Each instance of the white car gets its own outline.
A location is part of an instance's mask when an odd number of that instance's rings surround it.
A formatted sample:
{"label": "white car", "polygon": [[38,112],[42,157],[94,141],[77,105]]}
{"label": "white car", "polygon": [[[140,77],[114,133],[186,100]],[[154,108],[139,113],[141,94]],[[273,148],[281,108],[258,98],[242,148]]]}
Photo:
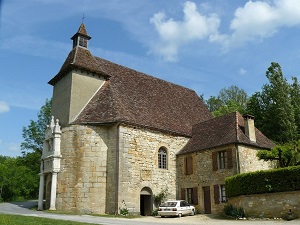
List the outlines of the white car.
{"label": "white car", "polygon": [[172,216],[176,216],[180,217],[184,215],[195,215],[195,207],[183,200],[169,200],[171,201],[167,201],[159,206],[158,211],[158,215],[162,216],[160,217]]}

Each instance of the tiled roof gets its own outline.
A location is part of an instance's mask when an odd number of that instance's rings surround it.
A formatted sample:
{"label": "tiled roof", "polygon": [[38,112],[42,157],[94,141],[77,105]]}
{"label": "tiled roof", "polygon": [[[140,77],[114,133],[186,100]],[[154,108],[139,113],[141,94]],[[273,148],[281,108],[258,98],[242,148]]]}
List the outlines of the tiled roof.
{"label": "tiled roof", "polygon": [[109,75],[104,73],[101,67],[98,63],[96,59],[90,52],[88,49],[80,47],[76,47],[72,49],[72,50],[69,54],[63,65],[57,75],[51,79],[48,83],[52,85],[53,85],[69,72],[71,70],[75,68],[85,70],[85,71],[101,75],[105,77],[109,77]]}
{"label": "tiled roof", "polygon": [[88,104],[73,123],[90,124],[120,122],[169,132],[191,137],[192,131],[192,125],[212,118],[211,114],[194,91],[186,88],[145,74],[100,58],[95,57],[96,63],[92,66],[95,66],[105,74],[110,75],[109,79]]}
{"label": "tiled roof", "polygon": [[192,137],[187,144],[178,154],[183,154],[202,150],[215,148],[229,144],[242,144],[254,146],[258,148],[265,149],[269,149],[275,146],[275,144],[265,136],[255,127],[256,138],[256,142],[251,142],[244,132],[244,119],[241,114],[237,112],[234,112],[229,114],[219,117],[214,118],[200,123],[193,126],[193,131]]}
{"label": "tiled roof", "polygon": [[79,34],[84,36],[88,38],[88,39],[92,39],[91,38],[87,33],[84,23],[82,23],[79,28],[77,32],[71,39],[73,39],[75,36]]}

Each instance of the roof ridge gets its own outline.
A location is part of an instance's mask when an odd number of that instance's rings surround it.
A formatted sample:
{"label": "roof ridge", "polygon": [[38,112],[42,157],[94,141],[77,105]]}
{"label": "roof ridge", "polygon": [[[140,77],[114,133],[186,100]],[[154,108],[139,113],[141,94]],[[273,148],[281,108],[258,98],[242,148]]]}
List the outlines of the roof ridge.
{"label": "roof ridge", "polygon": [[236,141],[239,142],[238,129],[239,129],[238,125],[239,127],[239,115],[238,111],[235,111],[235,124],[236,122],[235,131]]}
{"label": "roof ridge", "polygon": [[77,56],[76,58],[78,50],[78,46],[75,47],[75,51],[74,55],[73,60],[70,64],[75,64],[76,62],[76,60]]}

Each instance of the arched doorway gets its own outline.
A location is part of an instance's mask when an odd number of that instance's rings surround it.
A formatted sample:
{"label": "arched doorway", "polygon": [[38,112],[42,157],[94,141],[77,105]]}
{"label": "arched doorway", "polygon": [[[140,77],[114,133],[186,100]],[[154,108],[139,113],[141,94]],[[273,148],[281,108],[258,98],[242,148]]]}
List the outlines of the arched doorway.
{"label": "arched doorway", "polygon": [[152,214],[153,206],[152,190],[148,187],[143,187],[140,193],[140,215],[145,216],[150,216]]}

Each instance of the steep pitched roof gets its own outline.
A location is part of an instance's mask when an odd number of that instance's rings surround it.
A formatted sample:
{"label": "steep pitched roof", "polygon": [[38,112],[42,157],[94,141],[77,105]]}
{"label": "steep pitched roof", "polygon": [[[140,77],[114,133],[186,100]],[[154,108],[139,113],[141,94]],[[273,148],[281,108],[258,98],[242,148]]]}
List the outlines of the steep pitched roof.
{"label": "steep pitched roof", "polygon": [[82,23],[79,28],[77,32],[71,39],[75,38],[75,36],[79,34],[84,36],[88,38],[88,39],[92,39],[91,38],[87,33],[84,23]]}
{"label": "steep pitched roof", "polygon": [[186,88],[145,74],[134,70],[108,61],[101,58],[95,57],[99,70],[111,77],[105,84],[96,94],[73,123],[87,124],[121,122],[129,124],[136,125],[178,134],[186,136],[191,136],[192,132],[192,125],[212,118],[211,114],[194,91]]}
{"label": "steep pitched roof", "polygon": [[256,138],[256,142],[251,142],[244,132],[244,119],[241,114],[237,112],[234,112],[229,114],[219,117],[214,118],[200,123],[193,126],[193,131],[192,137],[187,144],[178,154],[183,154],[207,149],[211,149],[217,147],[223,146],[229,144],[242,144],[254,146],[258,148],[265,149],[269,149],[275,146],[275,144],[265,136],[255,127]]}
{"label": "steep pitched roof", "polygon": [[57,75],[54,76],[48,83],[52,85],[55,85],[57,81],[58,81],[70,71],[75,68],[85,70],[85,71],[101,75],[108,78],[109,76],[108,74],[104,73],[101,67],[98,63],[96,59],[90,52],[88,49],[84,48],[78,46],[72,49],[65,61]]}

